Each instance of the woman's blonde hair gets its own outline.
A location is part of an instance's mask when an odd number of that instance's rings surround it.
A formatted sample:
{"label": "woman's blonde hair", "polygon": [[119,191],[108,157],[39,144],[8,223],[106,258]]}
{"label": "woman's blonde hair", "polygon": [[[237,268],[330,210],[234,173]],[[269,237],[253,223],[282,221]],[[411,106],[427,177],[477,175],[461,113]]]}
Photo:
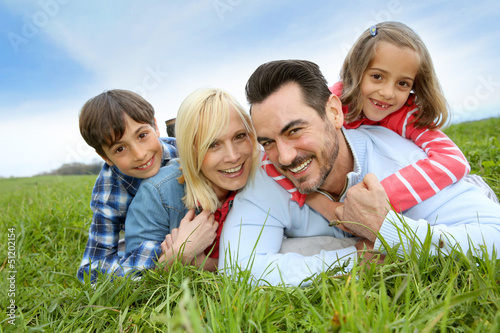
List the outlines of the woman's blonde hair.
{"label": "woman's blonde hair", "polygon": [[185,195],[183,200],[187,208],[195,208],[200,206],[204,209],[215,211],[220,204],[216,194],[213,189],[210,182],[201,171],[202,164],[210,145],[224,134],[229,127],[231,107],[235,110],[240,117],[252,143],[253,153],[250,171],[250,177],[252,177],[259,162],[259,147],[249,113],[238,103],[236,99],[226,92],[219,89],[206,88],[195,91],[184,100],[179,109],[175,124],[175,130],[180,163],[184,175],[178,180],[185,181]]}
{"label": "woman's blonde hair", "polygon": [[361,82],[364,74],[374,59],[377,46],[380,42],[387,42],[399,47],[409,48],[418,54],[420,61],[419,68],[412,89],[415,95],[415,101],[419,109],[415,122],[417,127],[426,127],[430,129],[437,129],[443,126],[448,118],[448,107],[440,85],[429,53],[421,38],[409,27],[399,22],[383,22],[376,25],[376,31],[371,28],[362,33],[349,52],[343,64],[340,75],[340,79],[343,83],[343,93],[340,97],[343,104],[348,106],[349,110],[345,120],[349,122],[358,119],[362,114]]}

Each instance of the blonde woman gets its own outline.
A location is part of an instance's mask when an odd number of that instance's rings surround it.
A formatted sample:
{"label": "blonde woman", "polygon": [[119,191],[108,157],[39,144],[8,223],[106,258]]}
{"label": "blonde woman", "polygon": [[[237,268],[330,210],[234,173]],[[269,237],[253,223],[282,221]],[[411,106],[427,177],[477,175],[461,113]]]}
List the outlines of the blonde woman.
{"label": "blonde woman", "polygon": [[204,262],[204,269],[216,271],[218,259],[218,241],[225,218],[231,207],[233,199],[239,189],[244,187],[258,165],[259,149],[249,114],[232,96],[220,89],[200,89],[188,96],[179,108],[175,127],[179,156],[179,160],[174,160],[160,170],[157,175],[143,182],[129,209],[126,222],[126,253],[141,247],[150,247],[149,258],[138,259],[137,269],[153,268],[157,261],[166,263],[167,268],[177,256],[186,264],[199,265]]}

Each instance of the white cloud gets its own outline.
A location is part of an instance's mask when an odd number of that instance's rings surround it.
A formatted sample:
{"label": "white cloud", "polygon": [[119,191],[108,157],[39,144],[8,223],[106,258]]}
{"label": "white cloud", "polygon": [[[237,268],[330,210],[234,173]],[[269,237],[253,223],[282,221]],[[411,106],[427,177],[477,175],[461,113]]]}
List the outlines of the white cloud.
{"label": "white cloud", "polygon": [[[431,52],[440,81],[451,104],[462,108],[461,120],[483,111],[489,115],[500,115],[495,109],[500,110],[500,72],[496,62],[500,30],[487,27],[497,27],[500,5],[495,3],[431,4],[393,0],[378,5],[366,0],[347,4],[324,1],[315,5],[280,1],[216,1],[208,0],[192,2],[166,1],[151,1],[146,4],[130,1],[81,2],[65,0],[44,0],[36,2],[26,0],[6,3],[11,12],[30,20],[38,13],[48,12],[43,5],[58,3],[37,37],[50,40],[57,48],[50,44],[50,51],[69,57],[88,72],[87,86],[75,88],[71,101],[64,96],[57,100],[30,100],[28,91],[24,103],[8,110],[0,108],[0,113],[5,117],[0,124],[0,147],[10,158],[0,163],[0,176],[28,175],[57,168],[60,164],[80,158],[89,160],[98,156],[88,150],[79,133],[77,123],[78,111],[86,100],[107,89],[122,88],[138,91],[154,105],[161,131],[165,135],[164,121],[175,116],[183,99],[197,88],[208,86],[223,88],[231,93],[245,106],[244,85],[255,68],[263,62],[278,59],[302,58],[317,62],[331,85],[336,81],[346,52],[365,28],[381,20],[403,21],[419,33]],[[22,115],[32,114],[35,109],[39,115],[25,119]],[[217,9],[213,4],[228,4]]]}
{"label": "white cloud", "polygon": [[[78,127],[78,107],[70,102],[64,107],[56,109],[44,102],[33,102],[25,104],[14,112],[18,115],[8,115],[6,110],[0,110],[3,115],[3,119],[0,123],[0,133],[2,133],[2,140],[0,140],[0,147],[3,157],[0,163],[0,175],[5,177],[14,176],[31,176],[35,174],[56,169],[65,163],[76,162],[93,162],[98,156],[81,138]],[[29,112],[36,115],[26,118],[22,115],[29,111]],[[35,107],[37,112],[32,112]]]}

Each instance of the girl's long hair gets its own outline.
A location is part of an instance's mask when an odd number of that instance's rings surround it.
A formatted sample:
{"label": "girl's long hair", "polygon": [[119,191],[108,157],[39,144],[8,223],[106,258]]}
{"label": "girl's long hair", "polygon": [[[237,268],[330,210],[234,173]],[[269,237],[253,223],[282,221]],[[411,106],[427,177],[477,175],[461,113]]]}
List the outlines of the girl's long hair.
{"label": "girl's long hair", "polygon": [[434,69],[431,57],[421,38],[409,27],[399,22],[383,22],[376,25],[376,35],[372,36],[369,29],[362,33],[349,52],[343,64],[340,75],[340,79],[343,83],[343,92],[340,98],[343,104],[348,106],[349,110],[345,121],[350,122],[363,116],[362,112],[361,83],[364,74],[371,64],[375,56],[377,45],[381,42],[387,42],[399,47],[409,48],[418,54],[420,62],[419,67],[412,90],[415,96],[415,101],[419,109],[415,121],[416,127],[426,127],[430,129],[437,129],[445,125],[448,119],[448,106]]}

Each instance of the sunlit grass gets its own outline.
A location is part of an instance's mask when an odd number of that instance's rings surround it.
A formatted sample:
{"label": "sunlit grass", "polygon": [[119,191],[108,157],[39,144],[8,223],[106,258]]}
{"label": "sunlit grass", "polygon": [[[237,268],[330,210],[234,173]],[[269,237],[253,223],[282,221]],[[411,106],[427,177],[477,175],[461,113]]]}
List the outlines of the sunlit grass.
{"label": "sunlit grass", "polygon": [[492,118],[480,121],[464,123],[454,125],[446,129],[445,132],[459,147],[463,151],[471,166],[471,172],[482,176],[489,185],[494,189],[498,196],[500,192],[500,118]]}

